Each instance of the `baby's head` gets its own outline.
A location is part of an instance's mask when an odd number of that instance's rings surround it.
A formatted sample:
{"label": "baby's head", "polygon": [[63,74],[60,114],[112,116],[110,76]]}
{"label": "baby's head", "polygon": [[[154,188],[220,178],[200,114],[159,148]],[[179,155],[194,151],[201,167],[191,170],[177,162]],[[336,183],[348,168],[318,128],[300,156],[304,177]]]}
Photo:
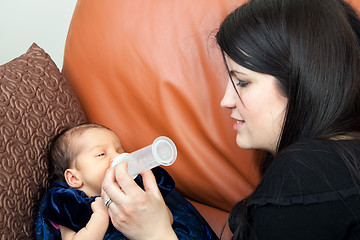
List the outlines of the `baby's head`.
{"label": "baby's head", "polygon": [[124,152],[119,138],[113,131],[101,125],[90,123],[86,123],[67,128],[54,138],[49,148],[49,179],[50,183],[57,181],[61,181],[66,182],[69,186],[83,191],[89,196],[98,196],[101,192],[101,184],[105,175],[106,171],[111,165],[113,158]]}

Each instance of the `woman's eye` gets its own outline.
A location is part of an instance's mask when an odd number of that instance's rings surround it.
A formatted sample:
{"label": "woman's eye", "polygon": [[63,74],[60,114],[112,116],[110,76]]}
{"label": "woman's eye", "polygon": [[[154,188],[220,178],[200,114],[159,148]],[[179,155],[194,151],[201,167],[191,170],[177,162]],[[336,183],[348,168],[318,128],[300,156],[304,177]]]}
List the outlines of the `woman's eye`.
{"label": "woman's eye", "polygon": [[237,86],[242,87],[246,87],[248,83],[248,82],[240,80],[238,80],[238,82],[236,84]]}

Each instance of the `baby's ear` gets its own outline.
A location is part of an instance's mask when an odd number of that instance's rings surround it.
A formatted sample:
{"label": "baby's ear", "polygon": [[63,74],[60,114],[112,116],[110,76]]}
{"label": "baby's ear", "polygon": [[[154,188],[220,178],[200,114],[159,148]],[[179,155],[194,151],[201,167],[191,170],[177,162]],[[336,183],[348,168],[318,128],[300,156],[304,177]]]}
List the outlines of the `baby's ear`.
{"label": "baby's ear", "polygon": [[83,184],[82,179],[81,181],[80,175],[78,171],[79,170],[73,169],[66,169],[64,175],[66,181],[69,186],[73,188],[80,188]]}

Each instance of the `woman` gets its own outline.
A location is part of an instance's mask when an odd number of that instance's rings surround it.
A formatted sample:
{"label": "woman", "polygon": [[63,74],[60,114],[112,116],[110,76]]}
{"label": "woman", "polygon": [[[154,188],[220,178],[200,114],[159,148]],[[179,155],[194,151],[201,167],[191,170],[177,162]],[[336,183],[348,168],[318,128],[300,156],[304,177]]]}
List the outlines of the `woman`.
{"label": "woman", "polygon": [[[229,223],[235,239],[360,239],[360,48],[360,21],[351,7],[341,0],[252,0],[237,9],[224,20],[217,34],[217,41],[223,53],[225,63],[229,73],[229,82],[220,106],[231,110],[231,116],[236,121],[233,127],[237,133],[236,140],[238,146],[247,149],[261,149],[267,152],[263,162],[263,176],[262,181],[251,196],[234,207],[230,215]],[[103,184],[103,197],[112,199],[115,204],[110,205],[109,212],[114,225],[131,239],[177,239],[171,228],[171,219],[150,173],[143,174],[146,185],[145,192],[138,189],[130,178],[124,176],[125,164],[109,171]]]}

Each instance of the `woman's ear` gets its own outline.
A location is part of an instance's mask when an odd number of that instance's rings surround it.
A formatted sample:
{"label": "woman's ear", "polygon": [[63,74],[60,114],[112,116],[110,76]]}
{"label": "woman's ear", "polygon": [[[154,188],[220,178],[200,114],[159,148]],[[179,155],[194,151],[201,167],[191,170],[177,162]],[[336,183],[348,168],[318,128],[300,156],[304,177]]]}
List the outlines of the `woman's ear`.
{"label": "woman's ear", "polygon": [[69,186],[73,188],[80,188],[83,184],[83,183],[80,177],[78,170],[74,169],[66,169],[64,175],[66,181]]}

